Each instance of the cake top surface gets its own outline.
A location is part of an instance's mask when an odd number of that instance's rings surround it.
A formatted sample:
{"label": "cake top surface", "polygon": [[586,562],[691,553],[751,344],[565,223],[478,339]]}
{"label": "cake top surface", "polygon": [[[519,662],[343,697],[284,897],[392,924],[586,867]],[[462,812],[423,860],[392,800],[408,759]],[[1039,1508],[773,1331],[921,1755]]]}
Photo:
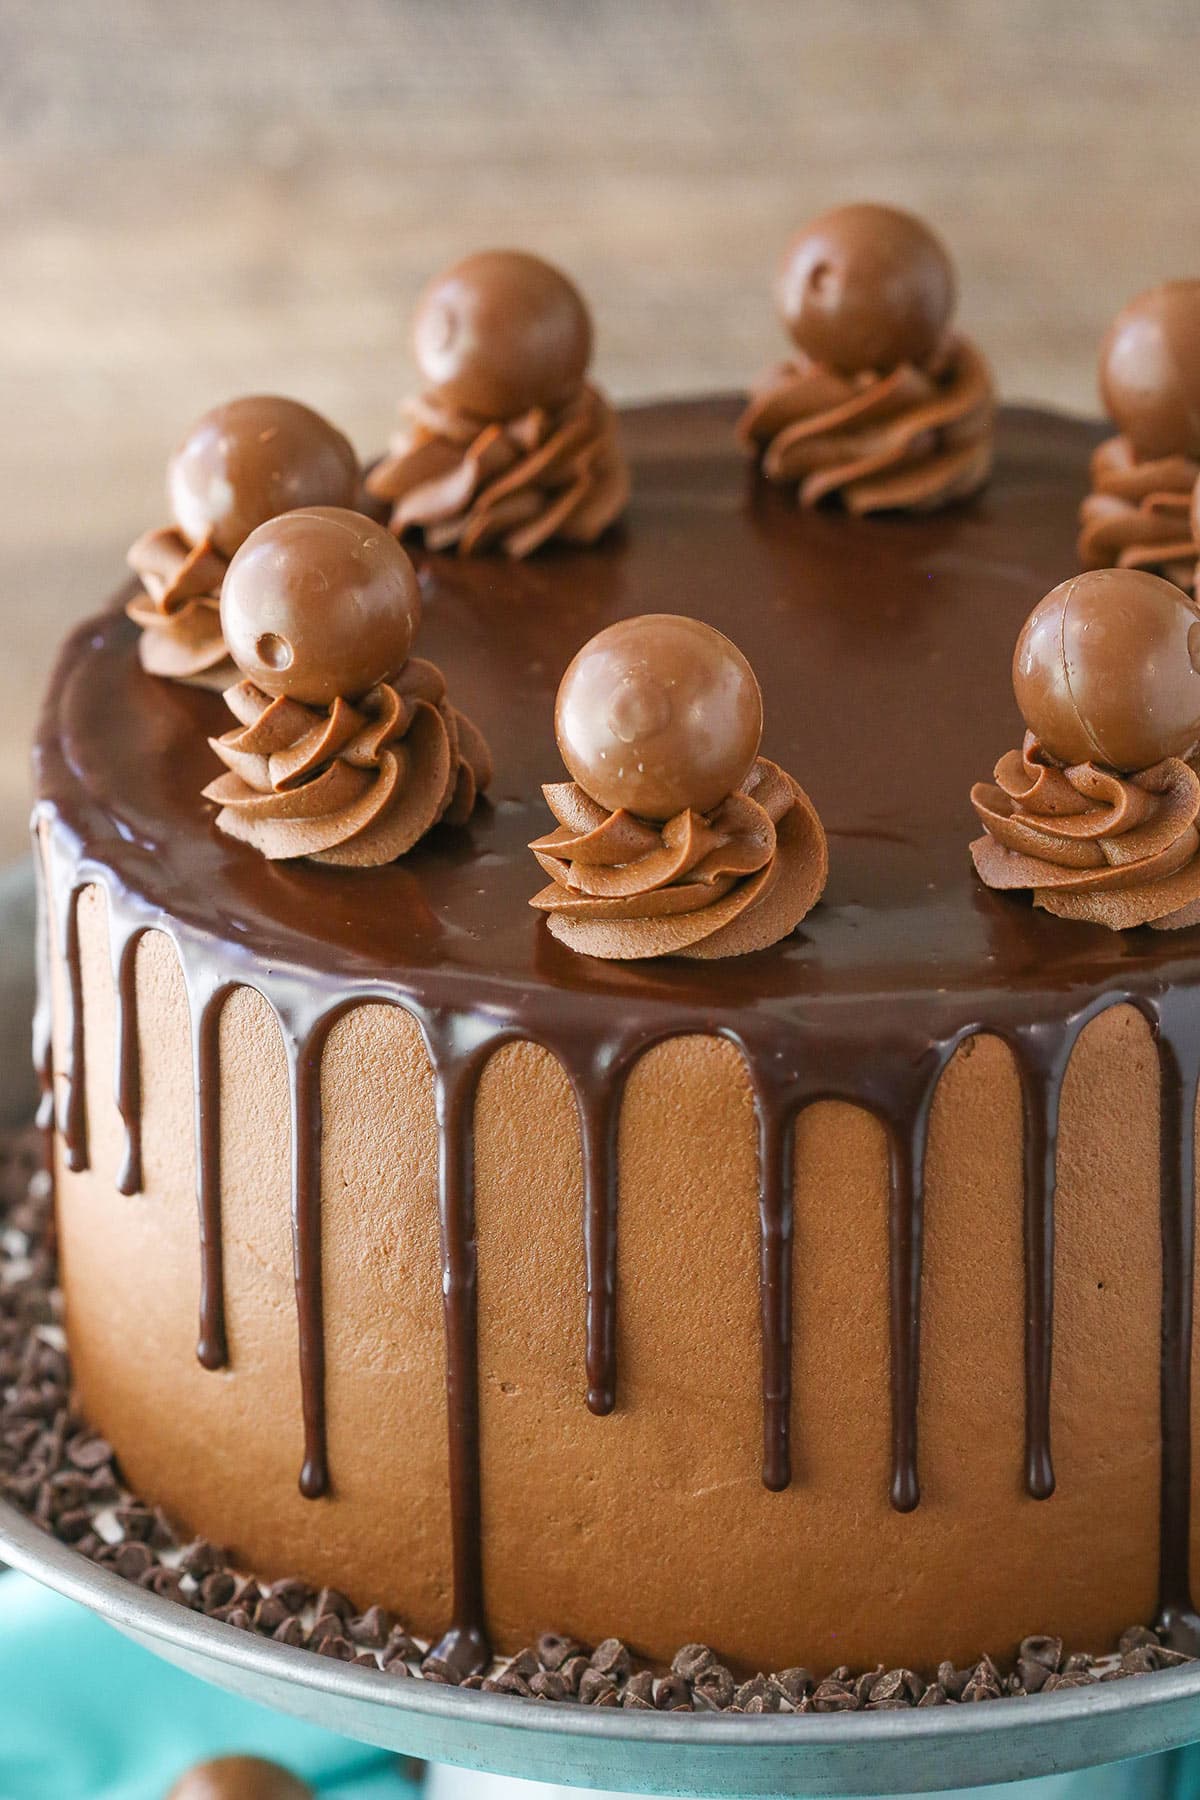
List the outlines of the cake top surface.
{"label": "cake top surface", "polygon": [[[480,1006],[531,1030],[554,997],[587,995],[606,1013],[635,1005],[645,1019],[719,1031],[859,1019],[902,1029],[944,1038],[978,1025],[1006,1023],[1008,996],[1038,993],[1053,1012],[1077,1011],[1114,989],[1143,994],[1200,975],[1200,949],[1186,932],[1173,940],[1050,919],[1021,899],[988,892],[972,875],[970,787],[1021,734],[1009,676],[1014,644],[1032,605],[1075,567],[1076,512],[1100,428],[1040,411],[1003,408],[998,423],[996,475],[985,494],[940,514],[863,519],[801,511],[747,468],[731,438],[738,402],[708,399],[627,410],[621,433],[634,470],[634,498],[623,530],[595,548],[554,550],[526,563],[419,555],[423,651],[455,669],[455,697],[492,743],[497,767],[489,801],[462,829],[440,829],[396,866],[349,872],[306,864],[273,864],[216,831],[201,792],[218,768],[207,738],[225,724],[219,696],[147,676],[136,661],[134,628],[116,611],[82,625],[65,649],[47,703],[38,750],[39,790],[86,853],[117,874],[121,889],[199,938],[217,937],[248,965],[298,966],[331,992]],[[764,690],[763,753],[791,771],[812,797],[830,837],[830,880],[822,903],[792,937],[768,950],[722,963],[603,964],[559,946],[527,904],[536,879],[526,845],[546,826],[541,786],[560,769],[554,719],[557,684],[580,645],[608,624],[641,613],[687,613],[722,630],[748,658]]]}

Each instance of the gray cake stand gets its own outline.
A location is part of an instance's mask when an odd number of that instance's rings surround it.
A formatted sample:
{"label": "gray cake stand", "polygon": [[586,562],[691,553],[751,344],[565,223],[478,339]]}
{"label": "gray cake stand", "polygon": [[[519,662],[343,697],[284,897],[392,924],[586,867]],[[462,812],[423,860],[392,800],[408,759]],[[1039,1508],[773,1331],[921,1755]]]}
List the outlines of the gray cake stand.
{"label": "gray cake stand", "polygon": [[[563,1785],[645,1794],[728,1796],[905,1796],[1046,1777],[1173,1750],[1200,1738],[1200,1665],[1039,1697],[923,1711],[841,1715],[684,1715],[540,1704],[517,1698],[402,1680],[264,1640],[188,1611],[94,1565],[7,1504],[0,1503],[0,1558],[90,1609],[152,1651],[208,1682],[365,1743],[449,1765]],[[26,1076],[32,915],[28,870],[0,872],[0,1123],[28,1116],[31,1094]],[[1102,1792],[1136,1797],[1183,1792],[1157,1764],[1145,1764]]]}

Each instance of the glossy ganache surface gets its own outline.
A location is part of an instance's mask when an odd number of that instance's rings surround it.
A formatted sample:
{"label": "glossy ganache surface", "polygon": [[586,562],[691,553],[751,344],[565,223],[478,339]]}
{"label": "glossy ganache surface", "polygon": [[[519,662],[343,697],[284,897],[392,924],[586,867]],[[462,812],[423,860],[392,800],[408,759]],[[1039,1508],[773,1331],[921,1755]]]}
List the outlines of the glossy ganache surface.
{"label": "glossy ganache surface", "polygon": [[[568,990],[695,1013],[698,1025],[730,1009],[803,1026],[828,1001],[920,998],[931,1030],[958,1029],[1011,989],[1092,991],[1110,981],[1155,987],[1170,967],[1200,973],[1200,943],[1161,944],[1039,918],[1027,905],[980,891],[966,853],[974,825],[966,792],[1021,729],[1008,680],[1012,647],[1032,603],[1074,567],[1074,515],[1098,430],[1060,417],[1009,409],[1001,420],[998,476],[986,494],[943,517],[860,520],[804,513],[745,469],[730,442],[736,405],[711,402],[626,412],[622,429],[639,476],[627,526],[599,549],[554,552],[517,569],[494,559],[420,558],[424,641],[498,750],[493,799],[464,830],[448,829],[396,866],[349,875],[308,866],[275,867],[216,833],[202,790],[221,768],[206,741],[229,723],[221,700],[147,677],[134,657],[135,632],[115,613],[83,625],[66,648],[43,721],[37,755],[39,789],[129,887],[173,916],[270,960],[319,965],[333,981],[405,984],[427,972],[521,1010],[534,992]],[[647,610],[685,610],[730,634],[760,674],[768,723],[763,750],[802,779],[829,828],[832,869],[823,905],[789,944],[698,972],[671,962],[613,969],[558,947],[526,905],[536,881],[525,846],[545,823],[541,784],[556,777],[553,702],[560,675],[583,640],[613,620]]]}
{"label": "glossy ganache surface", "polygon": [[[1033,603],[1075,569],[1075,518],[1098,428],[1041,412],[1006,408],[998,418],[995,477],[980,496],[936,515],[857,518],[802,510],[745,465],[732,439],[739,402],[702,399],[622,414],[634,497],[625,523],[597,546],[528,560],[420,557],[423,652],[438,663],[496,753],[491,793],[464,827],[441,826],[398,864],[370,871],[272,863],[217,830],[202,791],[220,768],[207,740],[229,723],[219,697],[148,677],[137,662],[134,628],[116,611],[83,624],[65,648],[47,703],[36,759],[54,919],[72,986],[58,1122],[70,1168],[87,1166],[86,1110],[72,1071],[83,1055],[72,900],[91,878],[104,883],[116,928],[120,1004],[117,1094],[128,1133],[124,1190],[137,1188],[137,1046],[129,945],[158,924],[174,938],[189,991],[196,1051],[202,1277],[200,1356],[212,1368],[226,1360],[221,1295],[219,1132],[213,1107],[216,1011],[234,983],[257,986],[279,1017],[293,1083],[293,1235],[305,1429],[304,1493],[327,1491],[320,1252],[320,1050],[331,1022],[359,999],[386,999],[412,1009],[429,1050],[437,1093],[455,1619],[445,1648],[463,1666],[478,1661],[483,1637],[471,1120],[481,1066],[502,1042],[529,1037],[559,1057],[578,1099],[584,1178],[588,1407],[610,1412],[619,1395],[615,1324],[616,1122],[624,1074],[649,1044],[689,1030],[726,1036],[744,1052],[757,1121],[760,1184],[763,1480],[772,1489],[791,1481],[791,1131],[800,1108],[817,1099],[844,1098],[876,1114],[888,1133],[891,1503],[902,1512],[919,1504],[918,1410],[925,1143],[935,1087],[961,1041],[979,1030],[1000,1035],[1017,1061],[1025,1116],[1025,1491],[1038,1500],[1053,1493],[1052,1408],[1055,1134],[1064,1071],[1082,1028],[1105,1005],[1128,1000],[1146,1016],[1159,1044],[1162,1223],[1162,1465],[1159,1608],[1162,1623],[1190,1633],[1190,1371],[1194,1172],[1191,1124],[1200,1069],[1200,933],[1114,932],[1037,913],[1026,898],[988,892],[972,873],[970,787],[1021,734],[1009,676],[1013,646]],[[584,641],[619,618],[652,612],[689,613],[728,634],[757,670],[766,703],[762,752],[803,783],[829,833],[830,879],[822,902],[786,942],[726,961],[597,962],[558,943],[528,902],[539,881],[527,844],[546,828],[541,783],[558,778],[553,699],[564,669]],[[49,1031],[44,1009],[36,1038],[49,1087]]]}

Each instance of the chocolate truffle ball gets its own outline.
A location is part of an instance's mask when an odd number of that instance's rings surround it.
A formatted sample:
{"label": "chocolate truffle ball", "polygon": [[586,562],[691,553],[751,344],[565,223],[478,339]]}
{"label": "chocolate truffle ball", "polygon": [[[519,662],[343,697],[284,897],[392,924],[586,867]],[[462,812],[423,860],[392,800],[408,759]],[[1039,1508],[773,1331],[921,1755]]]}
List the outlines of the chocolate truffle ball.
{"label": "chocolate truffle ball", "polygon": [[247,396],[212,409],[194,425],[168,463],[168,499],[175,522],[192,545],[208,539],[221,554],[230,558],[255,528],[284,511],[308,505],[352,506],[358,493],[359,473],[356,456],[348,440],[319,414],[296,401],[270,396]]}
{"label": "chocolate truffle ball", "polygon": [[739,787],[756,759],[762,730],[762,701],[758,683],[746,658],[720,631],[689,617],[652,613],[610,625],[585,644],[568,667],[558,691],[554,724],[562,757],[575,782],[599,804],[613,811],[620,808],[659,823],[688,808],[706,813]]}
{"label": "chocolate truffle ball", "polygon": [[1138,772],[1170,756],[1185,756],[1200,740],[1200,610],[1176,585],[1148,572],[1114,568],[1080,574],[1056,587],[1034,608],[1018,639],[1013,665],[1014,692],[1023,717],[1048,753],[1063,764],[1094,761],[1124,773]]}
{"label": "chocolate truffle ball", "polygon": [[304,1782],[277,1764],[255,1756],[230,1755],[197,1764],[183,1775],[169,1791],[166,1800],[314,1800],[313,1790]]}
{"label": "chocolate truffle ball", "polygon": [[386,529],[358,513],[344,509],[317,507],[288,512],[254,530],[233,559],[223,582],[220,611],[224,639],[237,666],[263,691],[314,705],[329,705],[337,696],[353,700],[402,667],[408,656],[420,614],[419,586],[411,561]]}
{"label": "chocolate truffle ball", "polygon": [[876,204],[852,204],[832,210],[811,223],[790,242],[781,267],[777,289],[779,311],[795,343],[807,356],[846,375],[869,370],[885,374],[901,364],[925,365],[935,353],[947,332],[956,302],[956,277],[948,253],[938,237],[917,216]]}
{"label": "chocolate truffle ball", "polygon": [[553,409],[574,397],[581,385],[591,356],[592,328],[589,312],[578,290],[561,272],[536,256],[516,251],[484,251],[468,257],[437,277],[427,288],[419,304],[414,325],[415,354],[422,375],[448,403],[480,419],[503,421],[536,406]]}
{"label": "chocolate truffle ball", "polygon": [[1139,296],[1117,315],[1104,341],[1100,361],[1100,385],[1104,405],[1141,460],[1176,455],[1200,458],[1200,280],[1175,280],[1160,285]]}

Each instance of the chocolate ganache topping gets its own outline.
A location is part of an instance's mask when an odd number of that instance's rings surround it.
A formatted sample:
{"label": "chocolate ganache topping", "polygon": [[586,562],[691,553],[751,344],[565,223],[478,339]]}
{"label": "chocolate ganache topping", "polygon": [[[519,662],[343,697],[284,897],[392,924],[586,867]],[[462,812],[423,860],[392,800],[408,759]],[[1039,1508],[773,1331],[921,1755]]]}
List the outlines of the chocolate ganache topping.
{"label": "chocolate ganache topping", "polygon": [[950,330],[956,297],[955,273],[944,246],[922,221],[903,211],[861,203],[827,212],[798,234],[785,253],[777,288],[778,310],[800,354],[766,372],[737,426],[739,439],[761,456],[762,473],[771,481],[796,488],[802,507],[834,499],[858,515],[886,509],[929,510],[971,494],[987,480],[992,460],[994,397],[990,370],[972,342]]}
{"label": "chocolate ganache topping", "polygon": [[414,330],[415,357],[428,389],[403,407],[403,423],[386,457],[368,474],[368,492],[391,507],[391,527],[399,535],[418,530],[429,548],[473,554],[495,549],[519,559],[555,538],[571,544],[590,544],[623,513],[629,494],[628,471],[617,440],[615,415],[603,396],[585,380],[592,347],[592,321],[579,291],[563,274],[537,257],[511,250],[473,254],[435,279],[419,303]]}
{"label": "chocolate ganache topping", "polygon": [[385,528],[348,509],[310,508],[287,513],[254,530],[230,563],[221,598],[221,620],[232,657],[247,678],[224,695],[240,726],[209,742],[228,769],[203,790],[220,808],[216,825],[273,860],[300,857],[345,866],[372,867],[405,855],[437,822],[465,823],[491,776],[490,753],[479,731],[449,704],[443,675],[433,664],[409,655],[420,612],[419,587],[410,561]]}
{"label": "chocolate ganache topping", "polygon": [[761,949],[788,935],[818,901],[829,871],[825,833],[810,800],[788,774],[758,753],[762,727],[762,697],[750,664],[724,635],[698,620],[670,615],[647,615],[613,624],[586,643],[566,671],[558,692],[555,721],[559,749],[574,780],[542,789],[559,828],[529,846],[552,881],[530,903],[547,914],[551,932],[574,950],[613,961],[663,956],[726,957]]}
{"label": "chocolate ganache topping", "polygon": [[1200,923],[1200,780],[1191,761],[1200,740],[1200,611],[1172,583],[1143,570],[1102,570],[1076,577],[1053,590],[1032,612],[1018,640],[1013,667],[1014,691],[1028,729],[1021,752],[1007,753],[996,766],[994,783],[977,783],[970,797],[987,833],[971,846],[977,872],[989,888],[1032,890],[1036,904],[1055,914],[1120,930],[1146,924],[1165,930]]}
{"label": "chocolate ganache topping", "polygon": [[237,676],[223,640],[219,612],[221,587],[230,559],[253,529],[281,512],[305,505],[352,506],[360,477],[355,453],[346,438],[317,413],[296,401],[270,396],[247,396],[221,405],[198,419],[168,463],[167,488],[173,524],[146,532],[130,549],[127,560],[142,582],[142,590],[125,608],[142,631],[138,650],[143,666],[152,674],[222,690]]}
{"label": "chocolate ganache topping", "polygon": [[1097,447],[1091,463],[1091,491],[1080,510],[1079,558],[1085,569],[1115,566],[1151,569],[1190,591],[1195,588],[1200,547],[1200,533],[1191,517],[1192,496],[1200,479],[1200,280],[1167,282],[1139,296],[1117,316],[1105,339],[1100,358],[1100,382],[1103,401],[1120,432]]}

